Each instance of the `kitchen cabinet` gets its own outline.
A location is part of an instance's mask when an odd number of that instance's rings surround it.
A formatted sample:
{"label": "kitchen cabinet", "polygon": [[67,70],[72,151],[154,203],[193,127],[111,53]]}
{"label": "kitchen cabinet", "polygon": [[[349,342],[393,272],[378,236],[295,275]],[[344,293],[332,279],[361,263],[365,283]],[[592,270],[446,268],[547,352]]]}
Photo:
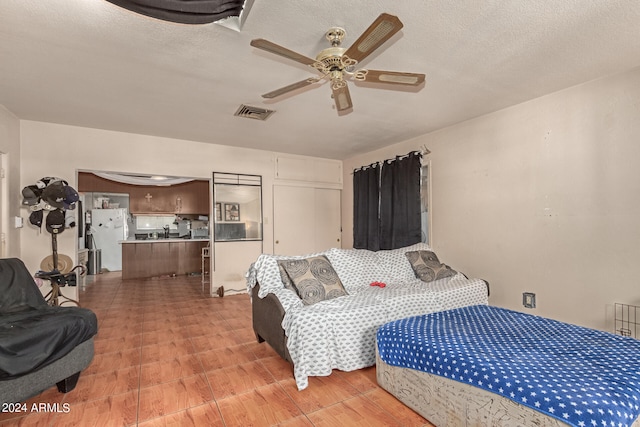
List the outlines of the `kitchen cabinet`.
{"label": "kitchen cabinet", "polygon": [[181,197],[181,210],[179,213],[201,214],[208,215],[210,211],[210,190],[208,181],[193,181],[189,186],[185,185],[183,189],[178,189],[175,194],[176,198]]}
{"label": "kitchen cabinet", "polygon": [[186,183],[166,187],[158,186],[135,186],[132,190],[129,201],[131,213],[138,214],[194,214],[209,215],[209,181],[192,181]]}
{"label": "kitchen cabinet", "polygon": [[104,192],[129,194],[129,212],[136,214],[186,214],[209,215],[210,207],[210,189],[208,180],[195,180],[180,184],[169,186],[135,185],[121,183],[102,178],[90,173],[78,172],[78,192]]}
{"label": "kitchen cabinet", "polygon": [[162,188],[158,187],[138,186],[131,190],[129,202],[130,206],[130,212],[136,214],[144,214],[175,213],[176,208],[176,204],[175,200],[172,200],[172,192],[169,187]]}
{"label": "kitchen cabinet", "polygon": [[131,241],[122,243],[122,276],[123,280],[175,275],[183,275],[193,273],[199,273],[201,269],[201,256],[202,248],[208,246],[209,240],[173,240],[161,241]]}

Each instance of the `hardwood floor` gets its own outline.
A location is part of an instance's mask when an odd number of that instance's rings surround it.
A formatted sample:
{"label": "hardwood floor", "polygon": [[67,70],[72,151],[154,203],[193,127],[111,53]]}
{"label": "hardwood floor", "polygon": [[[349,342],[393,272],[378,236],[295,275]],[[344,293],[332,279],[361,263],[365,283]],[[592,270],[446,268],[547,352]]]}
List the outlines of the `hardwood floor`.
{"label": "hardwood floor", "polygon": [[[247,294],[227,295],[222,298],[211,298],[201,295],[200,277],[185,277],[122,281],[119,272],[98,275],[94,282],[79,290],[81,306],[94,310],[98,317],[99,332],[95,340],[95,355],[91,364],[81,375],[77,387],[67,394],[58,393],[56,386],[27,401],[28,414],[0,414],[0,426],[273,426],[432,426],[428,422],[378,386],[375,377],[375,367],[351,372],[334,371],[329,377],[311,377],[308,389],[297,391],[290,365],[280,358],[266,343],[258,344],[252,331],[250,301]],[[30,412],[33,403],[59,403],[42,412]]]}

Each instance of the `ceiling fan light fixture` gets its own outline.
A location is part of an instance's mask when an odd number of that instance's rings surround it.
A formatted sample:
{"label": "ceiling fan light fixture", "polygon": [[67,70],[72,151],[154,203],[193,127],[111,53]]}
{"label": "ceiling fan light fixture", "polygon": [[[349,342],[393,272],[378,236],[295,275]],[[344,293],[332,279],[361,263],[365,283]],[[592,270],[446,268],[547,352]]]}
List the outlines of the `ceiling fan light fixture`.
{"label": "ceiling fan light fixture", "polygon": [[345,86],[346,82],[343,78],[342,72],[338,70],[330,72],[331,82],[331,86],[333,89],[337,89]]}

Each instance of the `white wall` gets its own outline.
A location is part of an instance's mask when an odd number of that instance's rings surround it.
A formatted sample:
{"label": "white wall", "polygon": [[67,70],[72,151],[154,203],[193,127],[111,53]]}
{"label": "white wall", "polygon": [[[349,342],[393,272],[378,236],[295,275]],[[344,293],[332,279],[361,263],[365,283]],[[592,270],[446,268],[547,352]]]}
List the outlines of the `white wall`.
{"label": "white wall", "polygon": [[[346,160],[344,166],[343,218],[345,247],[352,246],[353,194],[351,174],[354,168],[426,146],[432,152],[429,156],[432,175],[432,245],[442,260],[469,275],[487,279],[492,286],[491,304],[528,312],[600,329],[612,330],[611,306],[615,301],[640,305],[640,67],[628,72],[583,84],[373,152]],[[522,295],[525,291],[537,293],[537,309],[522,308]]]}
{"label": "white wall", "polygon": [[1,229],[6,235],[4,252],[0,252],[7,257],[20,257],[20,231],[14,227],[13,218],[17,216],[23,216],[25,220],[28,220],[28,215],[24,215],[25,210],[21,208],[22,199],[20,181],[20,130],[18,118],[8,111],[4,106],[0,105],[0,152],[4,156],[6,165],[5,176],[7,192],[4,196],[4,200],[0,200],[0,208],[2,213],[0,217],[3,222]]}
{"label": "white wall", "polygon": [[[77,186],[76,170],[96,170],[131,173],[154,174],[210,179],[213,172],[224,172],[263,175],[264,252],[269,252],[273,249],[272,209],[272,190],[274,178],[274,153],[266,151],[247,149],[189,141],[31,121],[21,121],[22,174],[21,185],[29,185],[44,176],[57,176],[67,180],[72,185]],[[262,250],[262,246],[254,243],[225,244],[225,254],[215,254],[234,261],[233,268],[240,271],[224,271],[219,276],[217,267],[215,275],[236,283],[232,287],[244,286],[244,273]],[[45,232],[41,234],[32,226],[27,226],[21,234],[22,250],[21,255],[30,269],[37,270],[42,259],[51,253],[50,234]],[[58,239],[59,252],[75,257],[76,229],[63,232]],[[229,262],[219,262],[218,267],[223,268]]]}

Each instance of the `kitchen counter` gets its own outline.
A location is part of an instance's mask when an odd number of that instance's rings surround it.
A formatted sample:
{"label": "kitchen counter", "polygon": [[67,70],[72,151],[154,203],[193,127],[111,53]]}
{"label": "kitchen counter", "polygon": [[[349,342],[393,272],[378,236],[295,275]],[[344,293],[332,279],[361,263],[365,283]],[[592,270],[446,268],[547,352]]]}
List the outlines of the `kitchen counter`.
{"label": "kitchen counter", "polygon": [[136,240],[129,240],[119,241],[119,243],[124,244],[130,244],[151,243],[170,243],[193,242],[208,242],[210,238],[185,239],[187,238],[160,238],[156,239]]}
{"label": "kitchen counter", "polygon": [[135,279],[164,276],[173,276],[194,274],[201,274],[201,260],[202,248],[209,246],[209,239],[193,239],[167,238],[169,239],[133,240],[121,241],[122,245],[122,279]]}

